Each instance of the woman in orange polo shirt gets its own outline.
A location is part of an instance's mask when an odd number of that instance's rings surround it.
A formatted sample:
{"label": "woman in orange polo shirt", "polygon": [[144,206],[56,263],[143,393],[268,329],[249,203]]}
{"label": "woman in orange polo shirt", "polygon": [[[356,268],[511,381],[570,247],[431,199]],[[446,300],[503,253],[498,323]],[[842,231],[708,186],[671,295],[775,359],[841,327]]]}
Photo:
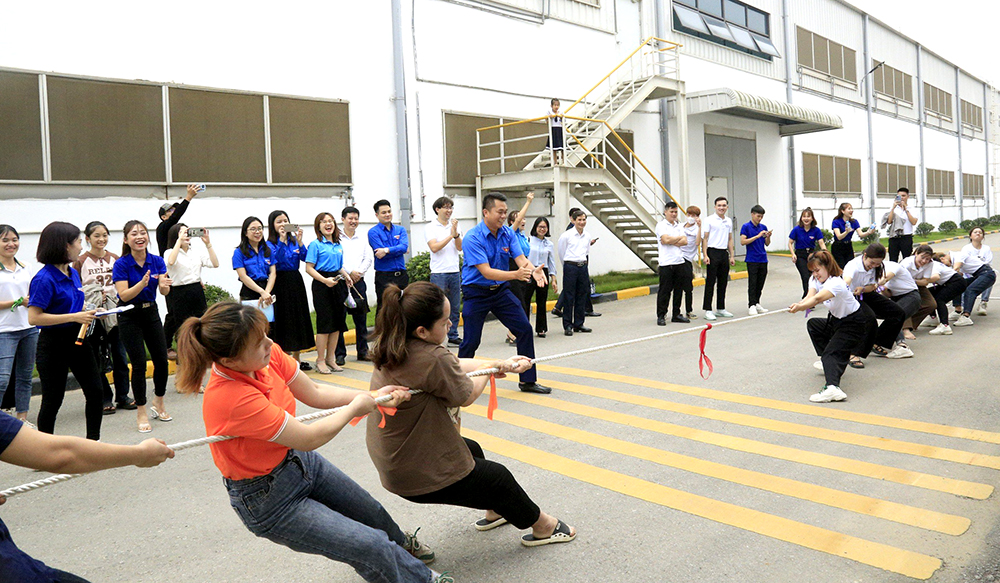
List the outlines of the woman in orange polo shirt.
{"label": "woman in orange polo shirt", "polygon": [[[318,385],[300,373],[298,364],[267,337],[268,323],[260,310],[229,301],[211,306],[201,318],[191,318],[182,326],[178,337],[179,369],[176,385],[182,393],[198,392],[205,370],[211,367],[211,376],[204,394],[203,415],[208,435],[238,436],[231,440],[210,444],[213,459],[224,477],[231,504],[251,533],[298,551],[322,556],[351,565],[367,582],[448,583],[452,578],[432,572],[424,563],[433,560],[433,553],[412,535],[402,532],[383,507],[365,490],[313,450],[332,440],[352,419],[377,409],[371,393]],[[295,420],[296,398],[311,407],[326,409],[344,406],[339,412],[308,425]],[[386,406],[392,407],[410,398],[404,387],[387,386],[376,394],[393,396]]]}

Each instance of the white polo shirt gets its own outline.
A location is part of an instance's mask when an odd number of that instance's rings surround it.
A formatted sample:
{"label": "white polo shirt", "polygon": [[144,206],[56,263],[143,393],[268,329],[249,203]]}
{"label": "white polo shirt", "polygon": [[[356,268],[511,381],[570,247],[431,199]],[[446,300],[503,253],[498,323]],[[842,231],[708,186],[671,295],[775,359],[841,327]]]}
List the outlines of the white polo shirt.
{"label": "white polo shirt", "polygon": [[903,224],[902,235],[912,235],[914,226],[910,221],[909,218],[904,210],[898,206],[894,210],[894,214],[899,217],[903,220]]}
{"label": "white polo shirt", "polygon": [[671,223],[666,219],[662,219],[656,226],[655,233],[656,233],[658,248],[658,265],[663,266],[678,265],[683,263],[684,259],[681,246],[673,244],[666,245],[662,243],[661,236],[666,235],[669,237],[685,237],[686,242],[686,236],[683,225],[678,222]]}
{"label": "white polo shirt", "polygon": [[846,281],[850,277],[850,289],[855,290],[876,283],[875,270],[866,270],[863,263],[863,257],[859,255],[847,263],[844,267],[842,277]]}
{"label": "white polo shirt", "polygon": [[918,288],[909,270],[899,263],[888,260],[882,261],[885,274],[891,273],[895,275],[886,282],[885,286],[894,296],[898,296],[918,290]]}
{"label": "white polo shirt", "polygon": [[[182,248],[178,252],[176,260],[173,265],[167,265],[167,273],[173,281],[173,286],[182,286],[201,282],[201,272],[202,268],[213,268],[213,266],[207,252],[202,252],[190,247],[186,253]],[[169,256],[172,251],[168,251],[167,256]],[[164,259],[166,263],[166,256]]]}
{"label": "white polo shirt", "polygon": [[842,278],[831,276],[826,281],[821,284],[815,277],[810,277],[809,283],[817,292],[828,291],[833,294],[833,298],[823,302],[828,309],[831,315],[839,319],[843,318],[857,311],[860,307],[860,303],[847,286]]}
{"label": "white polo shirt", "polygon": [[[973,275],[978,269],[992,261],[992,252],[988,245],[983,244],[981,249],[977,249],[970,243],[962,248],[957,258],[962,262],[961,271],[967,275]],[[953,262],[956,258],[955,253],[952,254]]]}
{"label": "white polo shirt", "polygon": [[949,281],[953,277],[958,275],[956,271],[950,267],[938,261],[932,261],[934,274],[939,275],[939,279],[936,283],[936,285],[942,285]]}
{"label": "white polo shirt", "polygon": [[563,233],[560,237],[558,244],[558,248],[560,260],[564,262],[587,262],[590,248],[590,242],[592,238],[586,230],[581,233],[574,227]]}
{"label": "white polo shirt", "polygon": [[367,239],[367,233],[363,234],[356,230],[353,237],[349,237],[345,231],[341,231],[340,242],[343,252],[343,269],[349,273],[354,272],[365,274],[372,265],[374,260],[373,251]]}
{"label": "white polo shirt", "polygon": [[931,277],[933,273],[933,260],[930,261],[922,267],[918,268],[916,265],[916,255],[912,255],[903,259],[899,263],[899,265],[907,270],[914,280],[919,279],[925,279]]}
{"label": "white polo shirt", "polygon": [[707,247],[717,249],[728,250],[729,244],[729,238],[733,231],[733,224],[732,219],[725,217],[720,217],[714,213],[702,222],[703,235],[707,240]]}
{"label": "white polo shirt", "polygon": [[[436,252],[430,251],[430,273],[454,273],[459,271],[459,254],[454,240],[450,240],[443,248]],[[424,227],[425,241],[443,241],[449,238],[452,230],[450,222],[443,225],[435,218]]]}
{"label": "white polo shirt", "polygon": [[[35,270],[26,265],[16,264],[13,272],[0,265],[0,301],[12,301],[29,295],[29,286]],[[28,307],[26,302],[13,310],[9,309],[0,310],[0,332],[11,332],[24,330],[32,327],[28,322]]]}

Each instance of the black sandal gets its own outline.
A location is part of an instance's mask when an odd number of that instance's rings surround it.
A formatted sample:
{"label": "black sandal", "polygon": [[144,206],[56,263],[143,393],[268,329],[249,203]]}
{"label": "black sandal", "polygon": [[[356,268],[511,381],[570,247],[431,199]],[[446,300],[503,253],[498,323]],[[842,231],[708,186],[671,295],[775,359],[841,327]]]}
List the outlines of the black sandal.
{"label": "black sandal", "polygon": [[860,357],[852,357],[849,362],[849,367],[857,369],[864,369],[866,364],[862,361]]}

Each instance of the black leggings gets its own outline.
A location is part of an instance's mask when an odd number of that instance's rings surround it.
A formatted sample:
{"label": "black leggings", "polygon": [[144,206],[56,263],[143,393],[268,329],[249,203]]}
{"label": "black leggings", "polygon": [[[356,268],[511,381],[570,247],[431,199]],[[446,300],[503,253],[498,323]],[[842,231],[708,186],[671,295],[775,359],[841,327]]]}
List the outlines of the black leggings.
{"label": "black leggings", "polygon": [[807,266],[809,255],[814,252],[814,249],[795,249],[796,260],[795,265],[799,273],[803,290],[802,297],[803,299],[807,295],[808,289],[808,284],[811,274]]}
{"label": "black leggings", "polygon": [[874,313],[862,303],[858,310],[842,319],[833,316],[810,318],[807,322],[807,330],[817,355],[821,357],[825,376],[826,385],[839,386],[853,349],[864,340],[874,319]]}
{"label": "black leggings", "polygon": [[874,334],[867,337],[863,346],[859,346],[854,355],[865,358],[873,346],[870,342],[887,350],[892,348],[902,329],[903,324],[907,317],[903,308],[888,298],[879,293],[873,291],[862,294],[862,303],[868,306],[877,318],[882,319],[882,323],[875,329]]}
{"label": "black leggings", "polygon": [[121,338],[132,366],[131,383],[134,399],[139,407],[146,405],[146,350],[148,350],[153,367],[154,396],[159,397],[165,396],[168,377],[168,364],[166,340],[156,304],[151,304],[146,307],[136,307],[119,315],[119,325]]}
{"label": "black leggings", "polygon": [[540,509],[528,496],[505,466],[485,459],[481,446],[473,440],[463,438],[473,456],[475,467],[470,474],[458,481],[437,491],[415,496],[403,496],[409,501],[421,504],[444,504],[493,511],[502,516],[519,529],[527,529],[537,522],[540,516]]}
{"label": "black leggings", "polygon": [[831,254],[834,259],[841,268],[842,270],[846,265],[846,264],[854,258],[854,252],[852,243],[848,241],[835,241],[830,246]]}
{"label": "black leggings", "polygon": [[172,345],[176,334],[179,329],[188,318],[193,317],[200,318],[207,309],[207,301],[201,281],[190,284],[172,287],[169,295],[165,297],[168,313],[163,324],[167,348]]}
{"label": "black leggings", "polygon": [[[546,310],[548,294],[550,283],[543,287],[538,287],[533,280],[528,282],[529,286],[526,291],[526,298],[527,302],[526,313],[530,319],[530,304],[533,295],[536,303],[536,321],[535,325],[536,333],[543,333],[547,332],[547,310]],[[547,281],[549,280],[550,276],[548,268],[542,268]]]}
{"label": "black leggings", "polygon": [[72,371],[83,392],[85,400],[86,438],[99,441],[103,412],[103,392],[99,377],[99,371],[89,339],[79,346],[75,344],[79,328],[76,324],[67,327],[43,328],[39,335],[36,359],[36,364],[42,388],[42,401],[38,416],[38,429],[43,432],[53,434],[57,415],[64,399],[68,372]]}

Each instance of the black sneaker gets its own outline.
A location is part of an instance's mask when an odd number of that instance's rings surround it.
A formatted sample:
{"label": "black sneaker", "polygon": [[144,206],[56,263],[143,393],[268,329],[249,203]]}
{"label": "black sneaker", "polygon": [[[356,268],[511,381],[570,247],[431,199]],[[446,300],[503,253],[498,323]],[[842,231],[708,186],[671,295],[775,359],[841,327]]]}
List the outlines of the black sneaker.
{"label": "black sneaker", "polygon": [[690,319],[685,316],[680,315],[676,315],[672,317],[671,322],[678,323],[690,323]]}
{"label": "black sneaker", "polygon": [[664,317],[660,317],[658,318],[657,319],[657,325],[660,326],[666,326],[666,322]]}
{"label": "black sneaker", "polygon": [[566,328],[564,331],[564,335],[567,336],[573,336],[573,330],[569,328]]}
{"label": "black sneaker", "polygon": [[313,366],[309,363],[305,361],[303,361],[299,363],[299,367],[301,371],[311,371],[313,370]]}

